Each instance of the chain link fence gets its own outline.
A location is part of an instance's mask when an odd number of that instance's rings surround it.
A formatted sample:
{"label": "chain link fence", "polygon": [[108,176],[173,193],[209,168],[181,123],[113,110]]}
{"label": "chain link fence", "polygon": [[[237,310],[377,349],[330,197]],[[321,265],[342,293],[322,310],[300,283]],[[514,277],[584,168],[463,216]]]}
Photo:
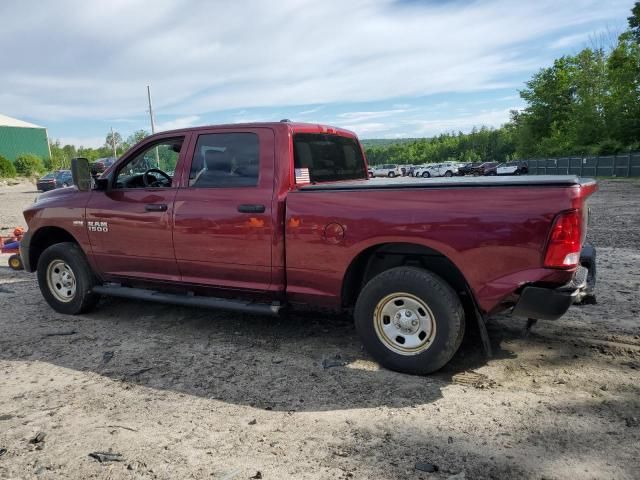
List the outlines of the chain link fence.
{"label": "chain link fence", "polygon": [[587,157],[567,157],[535,159],[527,160],[529,173],[533,175],[576,175],[586,177],[604,176],[613,177],[640,177],[640,152],[629,153],[605,156]]}

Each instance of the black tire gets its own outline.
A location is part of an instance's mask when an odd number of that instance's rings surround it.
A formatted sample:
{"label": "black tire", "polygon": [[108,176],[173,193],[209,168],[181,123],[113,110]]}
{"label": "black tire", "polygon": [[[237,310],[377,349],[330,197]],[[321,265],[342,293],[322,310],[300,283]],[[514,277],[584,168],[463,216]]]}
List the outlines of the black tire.
{"label": "black tire", "polygon": [[389,172],[388,175],[388,177],[393,178],[395,177],[395,173],[393,172]]}
{"label": "black tire", "polygon": [[16,254],[14,254],[9,257],[8,262],[9,267],[13,270],[18,271],[23,270],[24,268],[20,255]]}
{"label": "black tire", "polygon": [[[430,271],[414,267],[397,267],[381,273],[369,281],[360,293],[356,303],[354,314],[356,329],[366,349],[380,364],[389,369],[405,373],[422,375],[434,372],[448,363],[457,351],[463,339],[465,327],[464,309],[457,294],[448,283]],[[433,315],[432,320],[435,324],[435,333],[427,348],[414,354],[405,354],[396,352],[383,341],[376,330],[376,309],[384,299],[395,293],[408,294],[422,301]]]}
{"label": "black tire", "polygon": [[429,178],[431,176],[429,172],[427,171],[426,171],[422,173],[422,177],[425,178]]}
{"label": "black tire", "polygon": [[[101,297],[90,290],[97,284],[97,280],[89,265],[83,252],[76,243],[66,242],[52,245],[43,251],[37,263],[37,276],[40,289],[44,298],[51,307],[58,312],[73,315],[87,312],[95,306]],[[48,286],[47,277],[48,267],[57,261],[63,261],[72,272],[75,278],[75,294],[67,301],[60,301]]]}
{"label": "black tire", "polygon": [[452,177],[452,175],[453,175],[451,171],[446,171],[444,176],[447,177]]}

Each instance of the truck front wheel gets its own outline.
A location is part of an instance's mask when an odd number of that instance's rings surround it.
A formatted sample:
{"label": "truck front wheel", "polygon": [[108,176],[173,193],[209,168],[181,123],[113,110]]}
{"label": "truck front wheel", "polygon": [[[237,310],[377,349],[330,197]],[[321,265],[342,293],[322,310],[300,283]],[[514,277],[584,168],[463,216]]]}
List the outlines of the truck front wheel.
{"label": "truck front wheel", "polygon": [[427,374],[442,368],[453,356],[461,344],[465,327],[464,310],[456,293],[446,282],[436,275],[426,270],[414,267],[398,267],[386,271],[371,279],[362,290],[357,300],[354,313],[356,328],[367,351],[383,366],[392,370],[413,374]]}
{"label": "truck front wheel", "polygon": [[90,291],[96,283],[96,279],[81,249],[75,243],[65,242],[52,245],[43,251],[37,263],[37,274],[39,287],[44,298],[51,307],[58,312],[66,314],[77,314],[86,312],[95,306],[100,296]]}

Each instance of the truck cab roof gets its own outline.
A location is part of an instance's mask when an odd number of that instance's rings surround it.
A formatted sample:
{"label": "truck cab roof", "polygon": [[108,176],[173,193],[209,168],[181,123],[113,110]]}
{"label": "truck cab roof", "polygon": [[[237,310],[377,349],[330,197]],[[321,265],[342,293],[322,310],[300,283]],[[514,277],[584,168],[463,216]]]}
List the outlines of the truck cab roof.
{"label": "truck cab roof", "polygon": [[278,122],[256,122],[240,123],[222,124],[206,125],[165,131],[154,134],[160,136],[176,133],[195,132],[207,130],[214,128],[226,129],[251,128],[270,128],[274,130],[278,130],[287,129],[291,134],[300,133],[318,133],[335,134],[350,137],[356,137],[355,133],[349,130],[324,124],[284,121]]}

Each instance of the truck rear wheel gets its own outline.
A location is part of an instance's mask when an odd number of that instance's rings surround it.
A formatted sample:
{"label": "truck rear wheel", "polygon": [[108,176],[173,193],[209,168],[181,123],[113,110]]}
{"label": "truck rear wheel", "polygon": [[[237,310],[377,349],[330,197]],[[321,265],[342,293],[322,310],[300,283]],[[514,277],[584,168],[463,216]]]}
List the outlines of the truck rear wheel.
{"label": "truck rear wheel", "polygon": [[436,275],[426,270],[414,267],[398,267],[386,271],[371,279],[362,290],[357,300],[354,313],[356,329],[366,349],[380,364],[389,369],[412,374],[427,374],[442,368],[453,356],[461,344],[465,327],[464,310],[456,293],[446,282]]}
{"label": "truck rear wheel", "polygon": [[96,279],[81,249],[75,243],[65,242],[53,245],[44,250],[38,261],[37,268],[38,283],[42,294],[49,305],[58,312],[66,314],[77,314],[86,312],[95,306],[100,296],[90,291],[96,283]]}

